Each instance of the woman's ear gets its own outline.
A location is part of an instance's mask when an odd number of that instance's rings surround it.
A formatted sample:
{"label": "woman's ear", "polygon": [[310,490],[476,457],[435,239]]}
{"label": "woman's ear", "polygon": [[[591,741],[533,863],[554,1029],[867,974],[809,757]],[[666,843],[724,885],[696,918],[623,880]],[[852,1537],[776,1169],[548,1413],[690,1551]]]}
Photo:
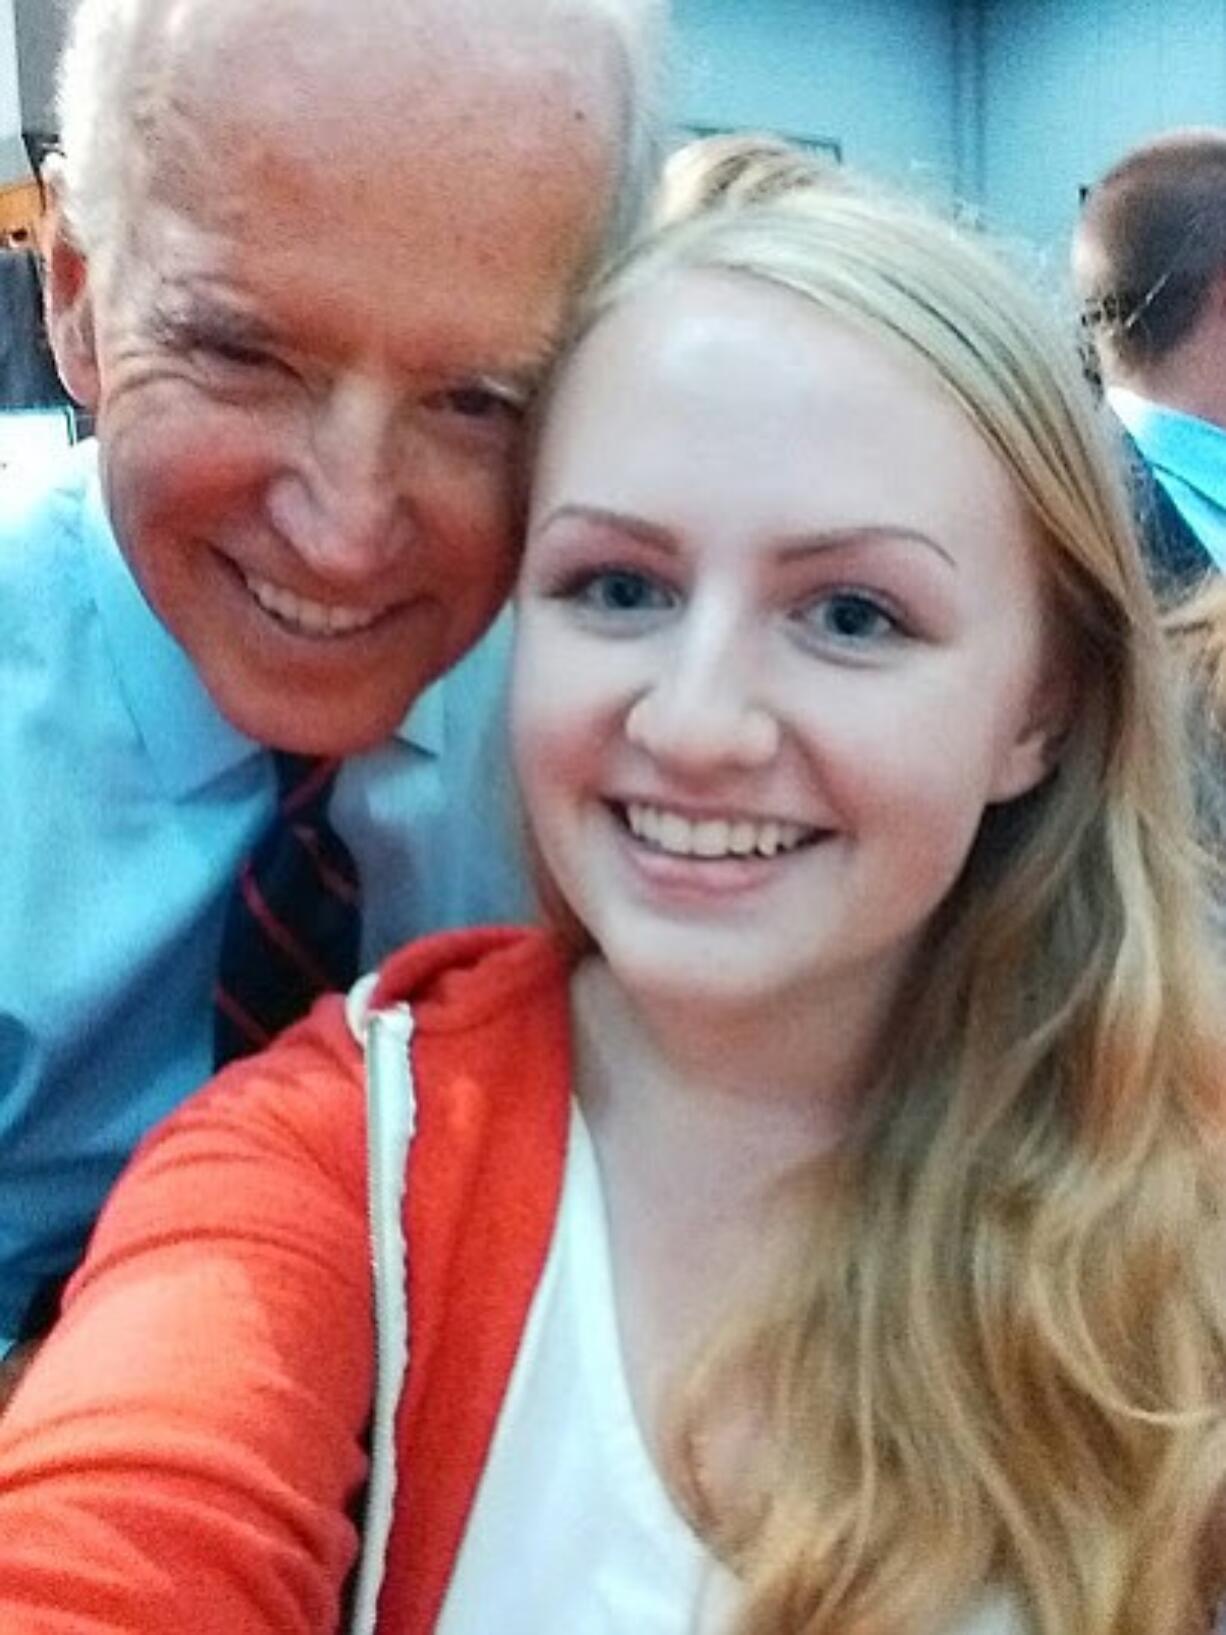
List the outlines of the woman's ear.
{"label": "woman's ear", "polygon": [[88,258],[75,242],[68,229],[55,177],[50,175],[48,208],[40,234],[46,266],[45,312],[48,337],[64,385],[73,398],[92,413],[98,407],[100,380],[96,346],[93,293]]}
{"label": "woman's ear", "polygon": [[1073,664],[1065,657],[1049,657],[1044,673],[1034,691],[1020,729],[1012,741],[1005,746],[989,794],[989,804],[1001,804],[1030,792],[1048,777],[1056,765],[1071,723],[1076,682]]}

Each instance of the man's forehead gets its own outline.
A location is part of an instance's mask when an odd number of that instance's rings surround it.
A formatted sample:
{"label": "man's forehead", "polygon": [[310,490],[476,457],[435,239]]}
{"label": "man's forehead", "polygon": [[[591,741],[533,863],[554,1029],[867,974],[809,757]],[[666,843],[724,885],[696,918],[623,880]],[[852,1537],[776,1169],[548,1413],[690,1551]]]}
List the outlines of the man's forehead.
{"label": "man's forehead", "polygon": [[[607,64],[578,63],[571,78],[564,58],[526,52],[487,74],[447,55],[414,82],[406,71],[387,75],[388,52],[378,52],[379,74],[338,73],[332,42],[309,30],[278,52],[266,19],[229,61],[228,33],[216,36],[217,51],[192,49],[189,75],[161,74],[162,94],[130,172],[125,214],[135,261],[185,286],[219,282],[237,301],[297,333],[309,311],[311,328],[323,330],[335,311],[346,346],[353,312],[404,306],[410,287],[415,320],[433,344],[445,335],[461,289],[466,292],[462,351],[536,368],[535,354],[553,340],[561,302],[597,254],[618,174],[621,103],[615,95],[599,101],[612,78]],[[318,257],[320,224],[325,222],[344,254]],[[396,334],[388,349],[419,357],[423,345],[413,336]],[[282,18],[301,15],[315,0],[274,0]],[[386,0],[347,0],[346,5],[386,12]],[[235,18],[246,0],[219,0]],[[218,23],[212,9],[202,25],[206,39]]]}
{"label": "man's forehead", "polygon": [[[510,27],[512,19],[574,14],[568,0],[497,0],[498,28],[477,39],[437,27],[443,18],[490,16],[490,0],[318,0],[176,0],[173,23],[134,89],[142,140],[132,144],[124,210],[128,227],[141,237],[158,221],[162,253],[182,234],[220,236],[232,264],[235,246],[259,244],[261,260],[275,267],[281,248],[301,239],[303,222],[345,221],[341,237],[373,283],[372,268],[388,263],[411,275],[427,247],[470,280],[522,240],[529,220],[549,247],[550,286],[588,262],[610,211],[625,133],[625,87],[609,51],[577,51],[575,38],[563,38],[555,51]],[[393,28],[391,45],[365,25],[374,17]]]}
{"label": "man's forehead", "polygon": [[[380,169],[380,157],[424,139],[434,153],[490,144],[492,126],[500,143],[537,145],[538,126],[556,130],[557,115],[575,120],[574,139],[612,147],[624,134],[626,86],[614,54],[586,32],[605,12],[581,0],[347,0],[166,0],[161,9],[165,26],[147,39],[136,88],[145,134],[176,170],[187,161],[193,170],[234,159],[245,137],[267,145],[327,132],[330,138],[361,129],[373,146],[367,160],[372,175]],[[216,153],[207,131],[226,141],[227,154]]]}
{"label": "man's forehead", "polygon": [[367,77],[378,77],[381,59],[371,46],[403,51],[408,58],[498,60],[518,38],[535,51],[555,38],[560,43],[571,40],[577,28],[612,33],[610,7],[595,0],[346,0],[342,7],[333,0],[147,0],[144,32],[146,49],[157,55],[163,68],[207,67],[210,55],[227,56],[275,45],[303,61],[330,60],[351,50],[363,53]]}

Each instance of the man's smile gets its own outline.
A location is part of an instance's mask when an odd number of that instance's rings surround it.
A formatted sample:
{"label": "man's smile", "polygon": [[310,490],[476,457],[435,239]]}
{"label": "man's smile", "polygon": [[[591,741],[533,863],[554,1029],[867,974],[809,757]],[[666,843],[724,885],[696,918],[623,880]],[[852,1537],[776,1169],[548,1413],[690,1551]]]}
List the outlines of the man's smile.
{"label": "man's smile", "polygon": [[385,610],[316,602],[272,582],[244,572],[242,576],[249,591],[262,608],[287,626],[301,634],[324,637],[346,635],[368,628],[377,621]]}

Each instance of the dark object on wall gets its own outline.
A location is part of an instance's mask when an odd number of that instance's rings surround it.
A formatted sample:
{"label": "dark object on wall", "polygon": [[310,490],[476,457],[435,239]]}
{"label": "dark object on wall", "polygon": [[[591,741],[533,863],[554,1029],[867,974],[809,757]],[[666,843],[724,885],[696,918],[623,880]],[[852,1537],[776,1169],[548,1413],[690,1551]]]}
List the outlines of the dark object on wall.
{"label": "dark object on wall", "polygon": [[37,253],[31,249],[0,251],[0,408],[9,409],[62,405],[70,401],[58,377],[45,332],[43,320],[41,271]]}
{"label": "dark object on wall", "polygon": [[[775,130],[771,133],[795,145],[826,156],[833,164],[841,164],[843,160],[843,147],[841,139],[835,137]],[[675,132],[675,144],[679,145],[696,138],[737,134],[736,128],[718,125],[686,123]]]}
{"label": "dark object on wall", "polygon": [[37,178],[41,178],[43,164],[49,154],[55,150],[57,145],[56,138],[47,130],[26,129],[21,135],[26,151],[32,175]]}

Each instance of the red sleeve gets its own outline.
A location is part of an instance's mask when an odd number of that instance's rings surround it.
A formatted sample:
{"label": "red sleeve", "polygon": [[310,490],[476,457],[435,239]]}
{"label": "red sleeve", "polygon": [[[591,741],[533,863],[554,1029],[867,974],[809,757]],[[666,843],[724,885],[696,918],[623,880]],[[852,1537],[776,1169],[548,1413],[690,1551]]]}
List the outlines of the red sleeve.
{"label": "red sleeve", "polygon": [[334,1043],[339,1031],[311,1021],[267,1055],[233,1069],[157,1131],[112,1195],[59,1323],[0,1422],[0,1635],[82,1635],[189,1630],[194,1635],[334,1635],[342,1589],[356,1552],[356,1534],[347,1514],[366,1472],[361,1443],[373,1386],[361,1064]]}

